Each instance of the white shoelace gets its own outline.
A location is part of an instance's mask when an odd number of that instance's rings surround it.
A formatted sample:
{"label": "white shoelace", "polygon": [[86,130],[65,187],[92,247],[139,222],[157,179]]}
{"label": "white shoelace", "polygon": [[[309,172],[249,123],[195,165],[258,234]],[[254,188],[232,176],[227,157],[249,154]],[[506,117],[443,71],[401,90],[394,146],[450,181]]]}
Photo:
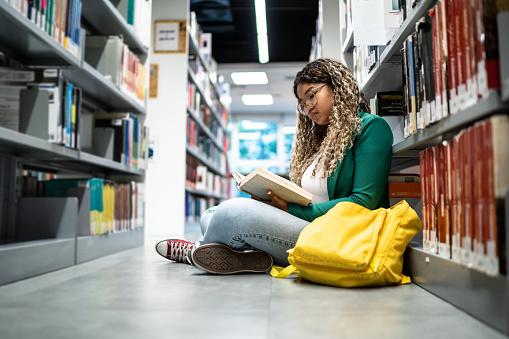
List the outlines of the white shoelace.
{"label": "white shoelace", "polygon": [[177,262],[182,263],[187,263],[191,264],[190,258],[189,257],[193,248],[194,244],[192,243],[187,243],[179,241],[175,241],[170,242],[170,257]]}

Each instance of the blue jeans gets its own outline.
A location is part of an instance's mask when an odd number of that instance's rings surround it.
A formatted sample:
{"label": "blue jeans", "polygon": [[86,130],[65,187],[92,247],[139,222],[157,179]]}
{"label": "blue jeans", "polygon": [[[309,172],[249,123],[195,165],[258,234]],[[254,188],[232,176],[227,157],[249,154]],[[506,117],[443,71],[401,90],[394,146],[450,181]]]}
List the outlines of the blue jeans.
{"label": "blue jeans", "polygon": [[287,250],[294,247],[298,237],[303,228],[309,224],[309,222],[267,204],[248,198],[233,198],[206,210],[201,217],[200,222],[203,238],[199,241],[199,245],[210,243],[221,243],[238,250],[257,249],[264,251],[272,256],[275,264],[284,266],[288,265],[287,259],[288,255]]}

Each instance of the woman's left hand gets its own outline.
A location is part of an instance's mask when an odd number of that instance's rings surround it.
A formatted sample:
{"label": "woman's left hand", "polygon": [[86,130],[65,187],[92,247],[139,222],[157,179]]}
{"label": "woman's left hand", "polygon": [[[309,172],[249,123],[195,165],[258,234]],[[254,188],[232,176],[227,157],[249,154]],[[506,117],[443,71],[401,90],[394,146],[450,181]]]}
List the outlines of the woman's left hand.
{"label": "woman's left hand", "polygon": [[275,195],[272,191],[268,191],[267,193],[271,198],[271,200],[266,202],[269,204],[286,212],[288,212],[288,203],[284,200]]}

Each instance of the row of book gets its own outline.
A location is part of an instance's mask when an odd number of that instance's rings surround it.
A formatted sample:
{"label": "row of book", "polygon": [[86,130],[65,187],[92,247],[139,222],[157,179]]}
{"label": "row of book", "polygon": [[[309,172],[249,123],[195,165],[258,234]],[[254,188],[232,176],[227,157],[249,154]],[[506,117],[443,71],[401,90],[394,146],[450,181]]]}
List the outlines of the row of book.
{"label": "row of book", "polygon": [[229,182],[225,177],[218,175],[213,172],[209,171],[208,167],[203,165],[198,161],[191,157],[187,157],[186,162],[186,187],[193,190],[202,191],[216,195],[223,196],[228,196],[230,191]]}
{"label": "row of book", "polygon": [[61,69],[42,69],[35,71],[30,70],[6,68],[0,67],[0,125],[17,131],[72,148],[79,148],[79,125],[81,114],[82,90],[64,78]]}
{"label": "row of book", "polygon": [[108,159],[124,164],[132,168],[140,168],[145,169],[148,156],[149,130],[147,126],[144,126],[142,117],[128,112],[126,113],[95,113],[94,118],[93,145],[93,153],[102,157]]}
{"label": "row of book", "polygon": [[81,0],[5,0],[16,9],[24,16],[48,34],[76,57],[80,58],[80,37],[81,5]]}
{"label": "row of book", "polygon": [[216,82],[213,83],[211,78],[213,75],[205,69],[199,59],[190,55],[189,64],[190,71],[194,74],[194,78],[201,91],[204,95],[200,98],[203,102],[201,103],[210,105],[213,110],[217,111],[221,111],[221,103],[219,99],[218,94],[216,91]]}
{"label": "row of book", "polygon": [[86,37],[85,52],[85,61],[97,70],[125,93],[142,102],[144,102],[146,94],[146,71],[145,66],[140,60],[136,54],[132,52],[124,42],[122,36],[100,36],[90,35]]}
{"label": "row of book", "polygon": [[[380,58],[386,46],[397,32],[404,21],[413,11],[419,1],[404,0],[394,1],[372,1],[371,3],[348,0],[342,4],[343,11],[343,15],[341,19],[341,28],[344,32],[343,37],[351,31],[355,32],[353,39],[356,47],[353,50],[353,72],[359,84],[364,83],[375,66],[379,64]],[[373,22],[371,30],[376,30],[378,34],[368,34],[366,31],[360,32],[365,25],[361,24],[367,20]]]}
{"label": "row of book", "polygon": [[[45,69],[33,70],[17,69],[0,67],[0,125],[50,142],[72,148],[89,151],[104,158],[118,162],[134,168],[146,168],[146,163],[148,156],[148,144],[149,132],[141,116],[129,112],[123,113],[97,113],[93,114],[92,130],[82,130],[82,123],[92,115],[82,113],[82,89],[65,79],[62,69]],[[82,136],[86,136],[88,143],[82,140]]]}
{"label": "row of book", "polygon": [[227,158],[225,153],[216,146],[214,142],[210,139],[208,135],[204,134],[199,128],[194,120],[188,116],[187,118],[186,139],[187,144],[190,148],[195,150],[209,160],[219,171],[224,172],[226,171],[227,162]]}
{"label": "row of book", "polygon": [[499,91],[501,86],[498,35],[503,33],[497,31],[497,14],[509,10],[509,6],[495,0],[470,0],[466,2],[455,0],[440,0],[419,22],[414,33],[407,38],[402,49],[403,80],[407,114],[405,126],[405,135],[409,135],[451,114],[455,114],[474,104],[479,100]]}
{"label": "row of book", "polygon": [[78,208],[79,236],[107,234],[111,232],[132,230],[144,226],[145,207],[144,184],[133,182],[116,182],[99,178],[68,179],[48,178],[41,178],[41,173],[28,171],[24,171],[23,175],[22,188],[23,197],[78,197]]}
{"label": "row of book", "polygon": [[434,147],[428,148],[421,152],[420,159],[423,221],[423,249],[492,275],[501,273],[505,274],[505,230],[505,199],[509,189],[509,154],[506,149],[509,142],[509,115],[497,115],[480,122],[462,131],[452,139]]}
{"label": "row of book", "polygon": [[185,192],[185,223],[192,223],[199,222],[201,217],[206,210],[211,207],[218,205],[217,199],[211,198],[206,198],[195,195],[189,192]]}
{"label": "row of book", "polygon": [[[196,90],[196,86],[190,82],[188,85],[188,107],[191,112],[205,125],[216,138],[220,144],[225,145],[225,131],[221,127],[220,123],[207,105],[201,103],[201,97],[200,92]],[[225,110],[224,112],[226,115],[227,113]]]}
{"label": "row of book", "polygon": [[217,67],[213,58],[212,57],[212,33],[206,33],[202,31],[200,25],[197,20],[196,14],[193,10],[190,14],[190,35],[197,44],[199,53],[207,64],[209,69],[215,72]]}
{"label": "row of book", "polygon": [[150,46],[151,22],[152,0],[118,0],[116,6],[116,8],[129,25],[131,25],[144,46]]}

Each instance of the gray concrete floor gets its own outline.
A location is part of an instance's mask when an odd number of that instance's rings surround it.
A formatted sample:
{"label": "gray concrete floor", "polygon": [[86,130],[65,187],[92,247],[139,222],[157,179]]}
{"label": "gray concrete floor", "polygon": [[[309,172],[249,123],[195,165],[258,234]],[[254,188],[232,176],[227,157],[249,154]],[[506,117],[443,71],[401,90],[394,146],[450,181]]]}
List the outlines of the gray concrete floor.
{"label": "gray concrete floor", "polygon": [[500,334],[415,285],[362,289],[345,289],[316,285],[293,279],[273,279],[266,275],[210,276],[189,265],[172,263],[158,256],[153,249],[154,240],[146,238],[146,246],[120,253],[70,268],[0,287],[0,335],[1,339],[18,338],[87,338],[300,338],[470,338],[474,339],[505,338]]}

